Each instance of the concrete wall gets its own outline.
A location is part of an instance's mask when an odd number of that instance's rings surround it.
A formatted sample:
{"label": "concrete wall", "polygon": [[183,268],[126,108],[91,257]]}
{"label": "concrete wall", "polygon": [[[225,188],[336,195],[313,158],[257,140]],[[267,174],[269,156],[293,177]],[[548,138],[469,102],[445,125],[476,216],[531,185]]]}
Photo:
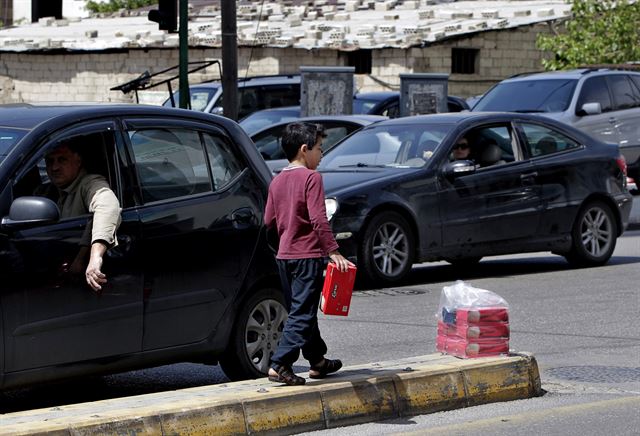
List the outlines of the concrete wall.
{"label": "concrete wall", "polygon": [[[483,93],[494,83],[516,73],[541,70],[543,53],[535,48],[536,33],[549,31],[545,24],[478,33],[465,38],[444,41],[427,47],[403,49],[393,48],[372,50],[372,75],[356,75],[355,80],[358,91],[400,90],[400,73],[449,73],[449,94],[467,97]],[[102,52],[45,53],[41,52],[0,52],[0,103],[73,101],[127,102],[134,101],[134,94],[125,95],[118,91],[108,91],[112,87],[133,79],[146,70],[153,73],[178,64],[178,49],[149,49]],[[326,49],[308,50],[288,48],[241,47],[239,51],[239,77],[283,73],[299,73],[299,66],[347,66],[347,53]],[[451,51],[454,47],[479,49],[479,71],[475,74],[451,74]],[[214,48],[191,48],[189,55],[189,61],[220,59],[221,50]],[[160,104],[169,94],[163,89],[155,91],[144,91],[140,93],[141,102]],[[214,66],[190,76],[191,83],[219,78],[218,68]],[[252,62],[247,73],[249,58]]]}

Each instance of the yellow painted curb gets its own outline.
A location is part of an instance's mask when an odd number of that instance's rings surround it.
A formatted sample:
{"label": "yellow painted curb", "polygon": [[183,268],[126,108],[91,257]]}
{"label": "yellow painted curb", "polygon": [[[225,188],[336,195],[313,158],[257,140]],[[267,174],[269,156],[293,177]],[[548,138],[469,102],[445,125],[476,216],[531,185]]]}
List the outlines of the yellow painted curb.
{"label": "yellow painted curb", "polygon": [[464,360],[436,354],[380,363],[346,367],[338,374],[324,380],[309,382],[306,386],[289,387],[275,385],[264,379],[204,387],[39,410],[0,415],[0,435],[51,435],[60,436],[93,435],[189,435],[282,434],[325,429],[402,416],[423,414],[494,402],[528,398],[540,395],[541,387],[537,363],[532,355],[524,353],[507,357],[471,359]]}

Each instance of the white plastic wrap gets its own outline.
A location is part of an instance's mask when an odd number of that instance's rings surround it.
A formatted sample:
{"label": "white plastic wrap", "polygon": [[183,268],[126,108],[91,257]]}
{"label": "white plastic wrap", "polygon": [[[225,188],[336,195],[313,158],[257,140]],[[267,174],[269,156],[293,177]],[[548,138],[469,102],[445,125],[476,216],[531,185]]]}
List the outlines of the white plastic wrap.
{"label": "white plastic wrap", "polygon": [[493,292],[484,289],[476,288],[468,284],[463,281],[459,280],[452,285],[443,287],[438,310],[435,316],[441,321],[451,323],[455,323],[456,310],[463,308],[465,309],[492,308],[501,308],[508,309],[508,304],[505,299]]}

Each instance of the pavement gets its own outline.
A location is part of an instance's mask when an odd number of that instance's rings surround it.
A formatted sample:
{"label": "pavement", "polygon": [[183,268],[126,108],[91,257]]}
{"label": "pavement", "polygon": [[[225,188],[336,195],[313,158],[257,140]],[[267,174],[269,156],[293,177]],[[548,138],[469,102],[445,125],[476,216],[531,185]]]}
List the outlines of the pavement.
{"label": "pavement", "polygon": [[542,392],[537,362],[530,353],[512,353],[508,356],[461,359],[439,353],[390,361],[345,367],[338,373],[323,380],[307,380],[307,385],[291,387],[269,382],[266,378],[56,407],[0,415],[0,435],[53,435],[57,436],[86,435],[182,435],[287,434],[332,428],[405,416],[424,414],[495,402],[515,400],[539,396]]}

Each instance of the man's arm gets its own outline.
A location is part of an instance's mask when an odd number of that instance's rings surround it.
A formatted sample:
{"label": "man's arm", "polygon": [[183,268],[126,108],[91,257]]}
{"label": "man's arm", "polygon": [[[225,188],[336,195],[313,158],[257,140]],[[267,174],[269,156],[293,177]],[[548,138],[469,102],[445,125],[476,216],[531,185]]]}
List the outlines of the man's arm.
{"label": "man's arm", "polygon": [[106,276],[101,270],[104,255],[109,247],[100,241],[92,242],[90,257],[85,275],[87,283],[96,291],[98,291],[102,289],[101,285],[107,282]]}

